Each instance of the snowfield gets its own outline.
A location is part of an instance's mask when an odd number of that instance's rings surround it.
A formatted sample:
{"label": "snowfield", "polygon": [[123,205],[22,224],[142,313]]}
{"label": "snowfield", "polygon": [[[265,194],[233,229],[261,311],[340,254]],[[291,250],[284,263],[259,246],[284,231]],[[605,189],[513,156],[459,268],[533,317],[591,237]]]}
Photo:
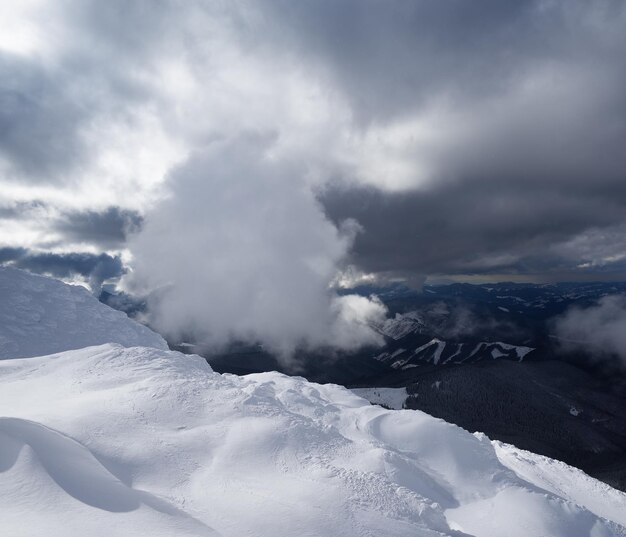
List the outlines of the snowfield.
{"label": "snowfield", "polygon": [[243,377],[215,374],[201,357],[142,347],[130,348],[110,344],[35,358],[0,361],[0,407],[6,417],[0,419],[0,522],[2,534],[14,536],[121,535],[127,536],[216,535],[405,536],[468,535],[485,536],[626,536],[626,496],[564,464],[498,444],[415,410],[385,411],[339,386],[314,384],[272,372]]}
{"label": "snowfield", "polygon": [[126,314],[115,310],[99,302],[89,291],[82,287],[69,285],[55,279],[39,276],[8,267],[0,267],[0,359],[37,356],[111,342],[119,343],[124,346],[144,346],[167,349],[167,344],[162,337],[146,327],[128,318]]}
{"label": "snowfield", "polygon": [[[494,536],[602,537],[626,535],[626,495],[562,463],[489,440],[418,411],[382,409],[340,386],[312,384],[304,379],[271,372],[241,377],[214,373],[204,359],[158,348],[125,346],[109,343],[45,356],[0,360],[0,534],[13,537],[60,536],[256,536]],[[116,317],[99,313],[100,333],[115,336],[118,326]],[[44,325],[62,315],[51,305],[37,309]],[[22,322],[22,313],[13,320],[5,311],[3,333]],[[80,308],[96,308],[77,294],[76,319],[85,317]],[[26,348],[26,343],[13,336],[18,348]],[[69,309],[69,299],[58,307]]]}

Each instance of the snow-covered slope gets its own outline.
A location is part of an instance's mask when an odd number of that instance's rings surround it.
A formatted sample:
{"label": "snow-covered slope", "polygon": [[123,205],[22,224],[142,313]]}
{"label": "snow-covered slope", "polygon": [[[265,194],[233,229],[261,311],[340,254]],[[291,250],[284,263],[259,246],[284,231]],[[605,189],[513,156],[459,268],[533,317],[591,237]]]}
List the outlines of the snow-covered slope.
{"label": "snow-covered slope", "polygon": [[626,536],[626,496],[563,464],[490,441],[417,411],[391,411],[372,405],[340,386],[311,384],[303,379],[268,373],[240,377],[213,373],[202,358],[168,351],[108,344],[49,356],[0,362],[0,472],[0,534],[14,537],[39,535],[144,536],[222,535],[227,536],[446,536]]}
{"label": "snow-covered slope", "polygon": [[118,343],[125,346],[143,346],[167,349],[167,345],[162,337],[144,326],[128,318],[125,314],[102,304],[83,287],[68,285],[60,281],[8,267],[0,267],[0,359],[36,356],[110,342]]}
{"label": "snow-covered slope", "polygon": [[426,331],[427,327],[418,312],[411,312],[403,314],[397,313],[395,317],[386,319],[383,323],[374,324],[373,328],[383,335],[395,340],[399,340],[408,335],[414,333],[422,333]]}
{"label": "snow-covered slope", "polygon": [[404,404],[408,396],[407,389],[404,387],[399,388],[377,387],[371,388],[353,388],[351,391],[357,395],[366,399],[372,403],[380,405],[390,409],[394,409],[398,410],[404,408]]}
{"label": "snow-covered slope", "polygon": [[[537,349],[523,345],[516,345],[500,341],[482,341],[469,335],[473,332],[469,330],[467,318],[451,318],[448,307],[441,307],[437,310],[413,311],[405,313],[396,313],[394,317],[388,318],[382,322],[372,323],[372,328],[385,337],[386,344],[377,355],[373,358],[399,371],[427,365],[436,365],[470,363],[487,360],[502,359],[520,361]],[[465,327],[467,331],[464,339],[458,340]],[[454,321],[461,324],[450,324]]]}

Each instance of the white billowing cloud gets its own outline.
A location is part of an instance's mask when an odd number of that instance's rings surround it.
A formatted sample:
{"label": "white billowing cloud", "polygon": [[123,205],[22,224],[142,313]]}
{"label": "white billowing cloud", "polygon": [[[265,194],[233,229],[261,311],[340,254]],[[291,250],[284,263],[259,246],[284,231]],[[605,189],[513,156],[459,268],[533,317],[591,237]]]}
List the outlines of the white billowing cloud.
{"label": "white billowing cloud", "polygon": [[599,300],[596,305],[588,308],[573,307],[556,321],[556,332],[565,348],[572,349],[579,349],[590,353],[595,357],[601,359],[618,357],[621,361],[622,365],[626,366],[626,295],[608,295]]}
{"label": "white billowing cloud", "polygon": [[191,333],[208,346],[220,347],[232,340],[257,341],[286,358],[298,347],[353,349],[364,344],[381,344],[380,338],[369,326],[369,322],[385,315],[385,308],[380,302],[361,297],[337,297],[329,288],[359,226],[347,221],[340,230],[327,220],[310,187],[303,178],[306,174],[300,163],[272,158],[273,137],[251,134],[234,140],[211,143],[172,173],[168,182],[170,195],[148,213],[143,230],[130,241],[134,270],[127,283],[132,286],[161,290],[151,302],[152,323],[165,334],[179,337]]}
{"label": "white billowing cloud", "polygon": [[[62,211],[103,210],[112,205],[146,214],[146,227],[128,246],[131,253],[132,283],[149,291],[162,288],[151,310],[154,324],[168,334],[192,333],[212,346],[221,346],[233,339],[257,340],[285,356],[298,346],[346,349],[381,341],[368,325],[368,319],[385,314],[380,302],[334,295],[329,288],[351,245],[357,226],[348,222],[340,229],[327,220],[313,193],[343,168],[375,167],[359,158],[363,141],[353,133],[351,112],[344,96],[333,90],[319,70],[305,65],[287,49],[281,51],[248,32],[260,23],[254,5],[223,9],[215,5],[189,4],[180,9],[167,5],[160,11],[74,4],[66,10],[47,3],[50,17],[65,39],[52,43],[46,57],[52,67],[44,71],[30,53],[36,42],[19,56],[18,68],[27,73],[17,90],[25,93],[45,82],[58,90],[51,105],[27,110],[35,121],[9,148],[0,198],[7,206],[40,198]],[[49,228],[60,211],[49,208],[45,220],[21,217],[19,241],[0,235],[3,244],[32,247],[63,242]],[[59,138],[68,151],[42,150],[32,159],[32,144],[17,144],[25,138],[44,141],[50,138],[44,127],[62,113],[71,119]],[[39,21],[34,10],[19,16],[33,28]],[[42,165],[28,168],[28,178],[14,175],[35,159]],[[74,66],[107,66],[96,70]],[[81,252],[91,245],[80,244]]]}
{"label": "white billowing cloud", "polygon": [[357,295],[334,296],[331,305],[331,315],[333,315],[333,323],[331,329],[330,341],[333,346],[342,349],[353,349],[367,344],[379,346],[383,343],[382,337],[371,329],[372,324],[380,323],[386,318],[387,308],[377,297],[373,296],[369,298]]}

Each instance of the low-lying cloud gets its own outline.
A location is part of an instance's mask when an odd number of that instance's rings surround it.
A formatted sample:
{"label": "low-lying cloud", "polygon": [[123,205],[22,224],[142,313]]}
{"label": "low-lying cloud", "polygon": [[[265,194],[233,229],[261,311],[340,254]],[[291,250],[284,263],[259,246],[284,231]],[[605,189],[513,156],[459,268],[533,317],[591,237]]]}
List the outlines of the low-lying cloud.
{"label": "low-lying cloud", "polygon": [[588,353],[596,359],[608,359],[626,367],[626,295],[608,295],[599,300],[597,304],[587,308],[573,307],[556,321],[556,334],[565,350],[581,350]]}
{"label": "low-lying cloud", "polygon": [[174,171],[169,179],[169,196],[146,216],[143,228],[130,242],[134,270],[127,283],[135,289],[158,290],[149,301],[150,321],[161,332],[175,338],[191,333],[204,346],[219,348],[234,340],[256,341],[285,358],[298,348],[333,348],[347,350],[361,346],[382,344],[382,339],[369,326],[369,322],[385,316],[385,308],[378,300],[352,296],[338,296],[329,288],[359,228],[355,221],[346,221],[338,228],[326,218],[311,189],[303,179],[305,172],[298,163],[272,159],[272,139],[253,135],[228,142],[215,142]]}

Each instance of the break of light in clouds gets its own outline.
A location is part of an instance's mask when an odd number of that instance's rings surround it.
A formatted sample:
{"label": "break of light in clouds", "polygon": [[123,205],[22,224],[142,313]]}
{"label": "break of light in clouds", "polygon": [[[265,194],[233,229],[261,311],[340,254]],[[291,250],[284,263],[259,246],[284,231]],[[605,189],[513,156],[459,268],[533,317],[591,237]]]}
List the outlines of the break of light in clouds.
{"label": "break of light in clouds", "polygon": [[[466,2],[289,1],[185,2],[59,1],[34,0],[4,5],[0,12],[6,30],[0,34],[0,255],[3,261],[67,277],[81,275],[96,286],[133,268],[125,284],[162,289],[158,321],[175,332],[182,318],[193,318],[204,336],[255,337],[277,348],[290,349],[297,343],[354,346],[356,340],[375,343],[375,336],[363,329],[363,316],[381,315],[376,302],[343,311],[329,286],[345,272],[381,279],[403,278],[418,285],[428,276],[470,278],[510,277],[540,279],[605,277],[623,272],[626,255],[626,93],[626,6],[619,0],[576,1]],[[353,335],[339,343],[335,326],[352,318]],[[286,325],[282,341],[269,320],[274,316]],[[183,297],[195,298],[187,312],[180,311]]]}

